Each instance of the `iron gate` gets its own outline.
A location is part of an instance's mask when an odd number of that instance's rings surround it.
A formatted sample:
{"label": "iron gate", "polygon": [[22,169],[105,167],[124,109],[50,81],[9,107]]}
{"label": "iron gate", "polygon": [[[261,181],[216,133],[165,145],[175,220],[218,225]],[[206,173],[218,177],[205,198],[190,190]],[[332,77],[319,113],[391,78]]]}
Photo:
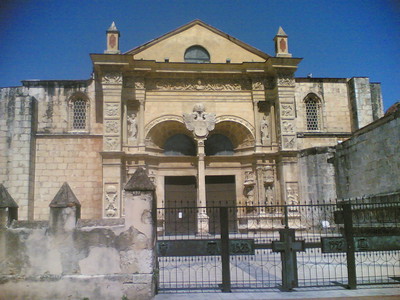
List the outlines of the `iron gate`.
{"label": "iron gate", "polygon": [[[159,269],[159,292],[170,290],[196,291],[219,290],[226,292],[239,289],[258,289],[279,288],[285,291],[289,291],[296,287],[311,287],[339,285],[354,289],[357,284],[399,283],[400,276],[400,206],[397,200],[393,203],[349,203],[316,205],[244,207],[208,207],[207,212],[220,220],[220,224],[210,223],[209,233],[196,234],[192,232],[182,233],[182,226],[176,227],[176,233],[163,231],[164,225],[163,220],[171,221],[170,214],[181,218],[186,214],[194,217],[205,208],[184,207],[169,209],[158,209],[158,240],[157,245]],[[190,228],[198,226],[196,217],[186,218],[192,224],[183,227]]]}

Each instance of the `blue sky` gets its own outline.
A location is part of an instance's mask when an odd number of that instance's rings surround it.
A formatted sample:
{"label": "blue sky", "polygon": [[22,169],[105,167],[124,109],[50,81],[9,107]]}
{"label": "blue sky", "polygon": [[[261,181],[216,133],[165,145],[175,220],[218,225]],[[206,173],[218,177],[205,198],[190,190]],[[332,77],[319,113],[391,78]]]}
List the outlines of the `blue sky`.
{"label": "blue sky", "polygon": [[19,86],[21,80],[32,79],[86,79],[90,77],[92,69],[89,53],[102,53],[105,48],[105,32],[113,20],[121,32],[121,50],[126,51],[170,31],[195,19],[199,19],[271,55],[275,52],[272,39],[281,25],[289,36],[289,49],[293,56],[303,58],[296,76],[303,77],[310,73],[315,77],[370,77],[371,82],[381,82],[385,109],[395,102],[400,101],[400,2],[385,0],[306,0],[281,1],[255,0],[170,1],[71,0],[0,0],[0,50],[0,86]]}

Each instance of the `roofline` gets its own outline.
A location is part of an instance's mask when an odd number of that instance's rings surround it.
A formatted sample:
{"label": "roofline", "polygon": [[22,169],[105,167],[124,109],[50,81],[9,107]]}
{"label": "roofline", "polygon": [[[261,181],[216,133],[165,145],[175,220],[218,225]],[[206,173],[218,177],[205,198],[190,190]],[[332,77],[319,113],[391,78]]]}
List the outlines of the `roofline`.
{"label": "roofline", "polygon": [[248,51],[249,51],[267,60],[271,56],[264,52],[227,34],[220,30],[198,19],[196,19],[167,33],[144,44],[134,48],[122,54],[137,54],[153,45],[174,35],[184,31],[196,25],[200,25],[213,32],[227,39]]}

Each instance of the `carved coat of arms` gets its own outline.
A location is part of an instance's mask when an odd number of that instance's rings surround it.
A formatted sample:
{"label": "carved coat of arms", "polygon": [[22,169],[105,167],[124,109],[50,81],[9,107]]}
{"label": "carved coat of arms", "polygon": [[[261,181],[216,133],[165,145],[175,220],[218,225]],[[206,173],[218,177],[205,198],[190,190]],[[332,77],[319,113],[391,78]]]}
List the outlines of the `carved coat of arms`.
{"label": "carved coat of arms", "polygon": [[187,129],[193,132],[198,137],[204,138],[208,135],[209,131],[213,130],[215,127],[216,118],[215,114],[211,113],[205,113],[205,108],[203,104],[196,104],[193,109],[193,112],[189,114],[184,113],[183,116],[185,124]]}

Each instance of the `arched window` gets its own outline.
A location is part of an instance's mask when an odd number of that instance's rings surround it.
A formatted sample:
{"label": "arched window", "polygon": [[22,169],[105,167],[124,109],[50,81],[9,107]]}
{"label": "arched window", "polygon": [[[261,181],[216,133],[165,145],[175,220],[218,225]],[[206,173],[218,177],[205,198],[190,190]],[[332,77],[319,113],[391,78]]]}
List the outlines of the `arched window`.
{"label": "arched window", "polygon": [[172,136],[167,139],[164,145],[164,154],[166,155],[177,156],[194,156],[197,154],[195,142],[191,138],[184,134],[177,134]]}
{"label": "arched window", "polygon": [[314,94],[310,94],[305,98],[304,103],[305,103],[306,121],[306,127],[308,131],[316,131],[321,130],[321,102],[319,98]]}
{"label": "arched window", "polygon": [[218,155],[233,155],[234,153],[233,145],[230,139],[224,135],[220,134],[214,134],[210,136],[209,136],[205,142],[205,153],[207,156]]}
{"label": "arched window", "polygon": [[187,49],[184,56],[184,61],[190,63],[209,63],[210,61],[210,56],[208,52],[205,48],[195,45],[197,46],[192,46]]}
{"label": "arched window", "polygon": [[89,102],[87,98],[83,95],[78,95],[73,97],[72,97],[69,103],[69,127],[70,131],[83,132],[87,132],[89,129]]}

